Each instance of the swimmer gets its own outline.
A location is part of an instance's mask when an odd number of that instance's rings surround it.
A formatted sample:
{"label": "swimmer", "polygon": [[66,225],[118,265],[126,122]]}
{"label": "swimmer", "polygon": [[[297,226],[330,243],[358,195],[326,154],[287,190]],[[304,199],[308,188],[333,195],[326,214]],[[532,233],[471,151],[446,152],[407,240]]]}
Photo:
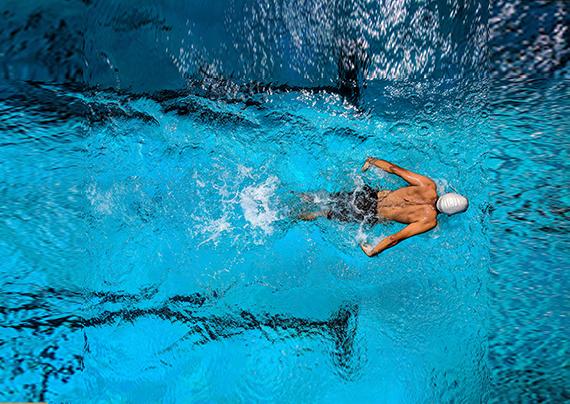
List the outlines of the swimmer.
{"label": "swimmer", "polygon": [[[356,190],[352,192],[340,192],[329,195],[330,205],[326,210],[301,214],[299,218],[303,220],[316,220],[319,216],[346,222],[351,221],[373,224],[386,220],[407,224],[405,228],[398,232],[385,238],[373,247],[364,242],[360,246],[363,252],[370,257],[377,255],[406,239],[433,229],[437,224],[437,215],[441,213],[449,215],[466,211],[468,207],[468,199],[456,193],[447,193],[438,197],[435,183],[432,179],[412,172],[384,160],[368,157],[360,171],[365,172],[372,166],[398,176],[404,180],[410,185],[396,190],[375,190],[368,186]],[[304,199],[310,199],[309,195],[303,194]]]}

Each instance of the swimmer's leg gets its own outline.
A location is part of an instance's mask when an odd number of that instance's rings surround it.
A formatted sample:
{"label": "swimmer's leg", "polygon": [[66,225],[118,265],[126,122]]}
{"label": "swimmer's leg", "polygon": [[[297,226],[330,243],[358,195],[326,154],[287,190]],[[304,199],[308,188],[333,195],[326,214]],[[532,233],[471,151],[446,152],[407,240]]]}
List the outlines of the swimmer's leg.
{"label": "swimmer's leg", "polygon": [[319,217],[328,217],[330,212],[329,210],[321,210],[323,211],[308,212],[299,214],[298,218],[305,221],[312,221],[318,218]]}
{"label": "swimmer's leg", "polygon": [[292,195],[293,194],[301,200],[308,203],[315,203],[317,199],[317,194],[315,193],[301,192],[300,193],[291,191]]}

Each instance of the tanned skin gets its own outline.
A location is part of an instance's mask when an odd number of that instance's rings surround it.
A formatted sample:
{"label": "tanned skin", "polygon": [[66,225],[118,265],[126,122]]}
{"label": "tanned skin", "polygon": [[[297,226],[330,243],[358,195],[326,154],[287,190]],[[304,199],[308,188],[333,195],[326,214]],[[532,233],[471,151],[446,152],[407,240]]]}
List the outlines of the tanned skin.
{"label": "tanned skin", "polygon": [[[438,212],[435,205],[438,197],[434,181],[427,177],[409,171],[385,160],[368,157],[360,171],[365,172],[372,166],[400,177],[410,185],[390,192],[387,196],[379,199],[376,212],[379,218],[391,220],[408,225],[404,229],[385,238],[373,247],[365,243],[359,245],[364,253],[371,257],[379,254],[406,239],[433,229],[437,224],[437,216]],[[327,211],[304,214],[301,218],[305,220],[313,220],[320,216],[326,216]]]}
{"label": "tanned skin", "polygon": [[437,215],[436,202],[438,197],[434,181],[429,178],[410,171],[384,160],[368,157],[362,168],[362,172],[366,171],[372,166],[376,167],[389,173],[397,175],[406,181],[410,185],[391,192],[377,204],[377,213],[379,217],[399,222],[407,225],[404,229],[383,239],[376,246],[372,247],[365,243],[361,244],[361,249],[370,257],[374,256],[406,239],[433,229],[437,224]]}

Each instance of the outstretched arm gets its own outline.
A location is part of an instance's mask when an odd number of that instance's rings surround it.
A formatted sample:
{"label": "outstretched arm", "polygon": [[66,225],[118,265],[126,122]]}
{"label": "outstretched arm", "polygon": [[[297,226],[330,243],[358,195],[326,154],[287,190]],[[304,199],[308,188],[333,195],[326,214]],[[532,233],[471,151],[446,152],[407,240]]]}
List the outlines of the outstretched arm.
{"label": "outstretched arm", "polygon": [[399,176],[411,185],[416,186],[431,186],[435,187],[435,183],[429,178],[402,168],[396,165],[385,160],[377,159],[372,157],[368,157],[365,162],[362,168],[363,172],[368,170],[371,165],[383,170],[389,173],[394,174]]}
{"label": "outstretched arm", "polygon": [[366,254],[370,257],[374,256],[408,238],[428,231],[434,228],[437,224],[436,220],[430,221],[415,222],[410,224],[400,231],[385,238],[374,247],[373,248],[365,243],[361,244],[361,248],[365,254]]}

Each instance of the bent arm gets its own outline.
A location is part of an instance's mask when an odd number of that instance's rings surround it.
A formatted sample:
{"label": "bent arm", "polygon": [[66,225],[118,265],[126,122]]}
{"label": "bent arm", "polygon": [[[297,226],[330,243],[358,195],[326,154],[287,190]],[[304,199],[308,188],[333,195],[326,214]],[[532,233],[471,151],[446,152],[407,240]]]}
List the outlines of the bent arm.
{"label": "bent arm", "polygon": [[418,222],[410,224],[400,231],[385,238],[372,248],[364,244],[361,245],[361,249],[370,257],[377,255],[385,250],[394,246],[406,239],[433,229],[438,223],[434,220]]}
{"label": "bent arm", "polygon": [[377,159],[372,157],[368,157],[365,163],[362,168],[362,171],[365,171],[372,165],[389,173],[397,175],[403,179],[411,185],[416,186],[434,186],[435,188],[435,183],[429,178],[405,169],[385,160]]}

